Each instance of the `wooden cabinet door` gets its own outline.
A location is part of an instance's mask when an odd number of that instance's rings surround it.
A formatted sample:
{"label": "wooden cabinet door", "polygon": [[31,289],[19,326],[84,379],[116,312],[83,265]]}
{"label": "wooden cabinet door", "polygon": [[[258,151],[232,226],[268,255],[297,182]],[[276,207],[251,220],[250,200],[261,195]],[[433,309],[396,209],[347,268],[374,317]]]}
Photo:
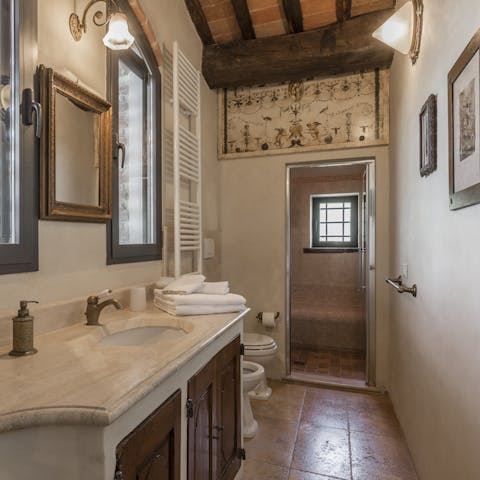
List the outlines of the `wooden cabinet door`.
{"label": "wooden cabinet door", "polygon": [[181,445],[180,441],[181,427],[181,392],[179,390],[124,439],[117,447],[116,455],[117,459],[117,465],[116,478],[122,478],[122,480],[180,480],[180,453]]}
{"label": "wooden cabinet door", "polygon": [[215,452],[216,446],[213,442],[214,413],[216,406],[215,378],[216,364],[214,358],[207,365],[189,380],[188,385],[188,392],[189,402],[191,402],[188,423],[188,480],[214,480],[216,472],[216,466],[214,463]]}
{"label": "wooden cabinet door", "polygon": [[190,405],[188,425],[188,480],[233,480],[240,467],[241,429],[241,400],[240,393],[241,389],[240,362],[240,336],[223,349],[202,369],[195,376],[191,378],[188,384],[188,394]]}
{"label": "wooden cabinet door", "polygon": [[233,480],[241,465],[240,453],[241,443],[241,411],[240,384],[241,380],[240,373],[240,338],[237,338],[216,355],[217,376],[216,381],[217,406],[216,411],[216,425],[214,425],[214,438],[217,442],[217,480]]}

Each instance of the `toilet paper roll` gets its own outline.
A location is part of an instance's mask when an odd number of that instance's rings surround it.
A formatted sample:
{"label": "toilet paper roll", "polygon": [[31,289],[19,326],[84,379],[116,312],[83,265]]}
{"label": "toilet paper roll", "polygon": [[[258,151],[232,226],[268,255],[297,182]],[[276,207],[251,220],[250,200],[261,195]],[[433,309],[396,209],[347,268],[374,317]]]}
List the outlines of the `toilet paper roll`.
{"label": "toilet paper roll", "polygon": [[262,321],[261,319],[263,326],[264,326],[268,328],[273,328],[276,326],[275,322],[276,312],[262,312]]}
{"label": "toilet paper roll", "polygon": [[144,311],[146,308],[146,291],[145,287],[138,287],[130,289],[130,310],[137,312]]}

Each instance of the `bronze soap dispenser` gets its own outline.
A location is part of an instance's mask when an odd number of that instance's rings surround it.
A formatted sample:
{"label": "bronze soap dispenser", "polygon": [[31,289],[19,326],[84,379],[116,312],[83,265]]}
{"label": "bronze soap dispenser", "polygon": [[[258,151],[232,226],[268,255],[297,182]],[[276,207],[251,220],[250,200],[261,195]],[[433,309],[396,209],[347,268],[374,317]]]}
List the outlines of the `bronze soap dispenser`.
{"label": "bronze soap dispenser", "polygon": [[31,355],[37,353],[37,351],[33,345],[33,323],[34,317],[30,315],[28,308],[28,303],[39,303],[36,301],[28,301],[22,300],[20,303],[20,308],[17,316],[13,318],[13,349],[9,353],[9,355],[18,357],[21,356]]}

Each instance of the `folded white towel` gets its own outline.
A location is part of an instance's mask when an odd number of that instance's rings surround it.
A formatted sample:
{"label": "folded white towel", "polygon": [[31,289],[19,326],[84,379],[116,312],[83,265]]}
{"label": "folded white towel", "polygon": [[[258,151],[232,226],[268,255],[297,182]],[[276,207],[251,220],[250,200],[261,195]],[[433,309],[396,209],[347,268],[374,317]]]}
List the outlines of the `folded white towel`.
{"label": "folded white towel", "polygon": [[198,293],[214,295],[224,295],[228,294],[230,290],[228,281],[221,282],[204,282],[201,288],[194,293]]}
{"label": "folded white towel", "polygon": [[173,294],[186,295],[196,291],[202,286],[204,281],[206,277],[200,274],[188,274],[180,277],[175,280],[167,285],[163,290],[164,293]]}
{"label": "folded white towel", "polygon": [[174,306],[185,305],[234,305],[245,304],[246,300],[243,296],[231,293],[223,295],[204,294],[196,293],[185,295],[181,295],[165,294],[163,291],[155,290],[155,299],[167,304]]}
{"label": "folded white towel", "polygon": [[155,283],[155,287],[161,289],[162,289],[174,281],[175,281],[175,278],[173,277],[160,277],[160,279]]}
{"label": "folded white towel", "polygon": [[234,305],[181,305],[174,307],[159,301],[155,298],[154,303],[156,307],[172,315],[181,316],[206,315],[211,314],[232,313],[245,311],[246,307],[244,304]]}

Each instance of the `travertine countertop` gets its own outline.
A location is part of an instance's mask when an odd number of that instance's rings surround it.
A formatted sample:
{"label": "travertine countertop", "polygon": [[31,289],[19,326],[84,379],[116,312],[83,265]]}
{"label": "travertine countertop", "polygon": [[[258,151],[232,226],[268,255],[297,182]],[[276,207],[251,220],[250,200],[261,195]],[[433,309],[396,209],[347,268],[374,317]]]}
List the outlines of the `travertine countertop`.
{"label": "travertine countertop", "polygon": [[[101,317],[102,327],[90,327],[80,323],[35,337],[35,346],[39,351],[36,355],[18,358],[8,356],[9,346],[0,346],[0,432],[41,425],[62,424],[108,425],[134,404],[149,393],[165,379],[176,371],[248,312],[186,317],[174,317],[158,310],[150,310],[141,314],[127,311],[104,311]],[[146,326],[166,326],[180,330],[174,335],[167,335],[157,343],[140,346],[116,346],[99,343],[103,338],[114,333],[133,328]]]}

